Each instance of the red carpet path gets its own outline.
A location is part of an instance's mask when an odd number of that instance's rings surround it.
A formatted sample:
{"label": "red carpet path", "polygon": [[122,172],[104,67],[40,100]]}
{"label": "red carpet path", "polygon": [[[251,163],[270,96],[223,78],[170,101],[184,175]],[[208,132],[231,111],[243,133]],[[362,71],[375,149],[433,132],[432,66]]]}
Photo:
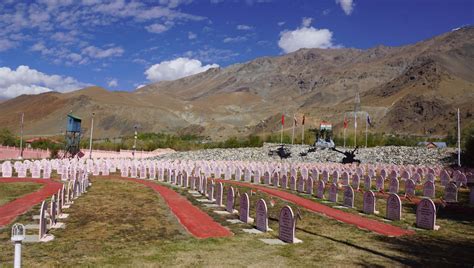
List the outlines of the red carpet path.
{"label": "red carpet path", "polygon": [[151,188],[163,197],[173,213],[178,219],[181,224],[194,236],[198,238],[224,237],[231,236],[233,233],[216,222],[207,214],[191,204],[188,200],[169,188],[160,185],[152,181],[129,178],[122,178],[114,177],[114,178],[132,181],[135,182],[140,183]]}
{"label": "red carpet path", "polygon": [[0,228],[10,223],[19,215],[24,213],[37,204],[41,203],[42,201],[56,193],[62,187],[62,183],[52,181],[48,179],[17,178],[0,178],[0,183],[27,182],[29,182],[45,184],[45,186],[35,192],[30,193],[23,196],[10,202],[0,206]]}
{"label": "red carpet path", "polygon": [[257,185],[241,182],[218,179],[215,181],[219,181],[223,183],[233,184],[260,190],[261,191],[288,201],[312,211],[323,214],[327,216],[346,223],[358,226],[358,227],[372,231],[376,233],[388,236],[400,236],[416,233],[413,231],[407,230],[388,224],[349,213],[323,205],[287,192],[282,191],[275,189]]}

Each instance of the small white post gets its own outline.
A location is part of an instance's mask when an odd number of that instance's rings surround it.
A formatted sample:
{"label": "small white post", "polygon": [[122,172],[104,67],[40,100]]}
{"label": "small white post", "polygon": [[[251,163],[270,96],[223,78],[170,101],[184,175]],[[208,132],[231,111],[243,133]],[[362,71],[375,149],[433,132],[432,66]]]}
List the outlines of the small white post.
{"label": "small white post", "polygon": [[22,113],[21,117],[20,132],[21,130],[20,139],[20,154],[19,159],[22,160],[23,158],[23,133],[24,117],[24,113]]}
{"label": "small white post", "polygon": [[14,262],[14,268],[20,268],[21,266],[21,249],[22,241],[24,240],[25,236],[25,229],[24,225],[16,223],[12,227],[12,233],[11,240],[15,243]]}

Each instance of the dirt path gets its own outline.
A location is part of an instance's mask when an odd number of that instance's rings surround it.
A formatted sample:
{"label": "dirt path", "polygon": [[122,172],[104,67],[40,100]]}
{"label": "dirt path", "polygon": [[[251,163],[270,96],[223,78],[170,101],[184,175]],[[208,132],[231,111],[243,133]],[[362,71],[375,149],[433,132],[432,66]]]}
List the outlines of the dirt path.
{"label": "dirt path", "polygon": [[162,196],[169,207],[180,223],[189,233],[198,238],[227,237],[233,235],[231,231],[214,221],[210,216],[193,205],[184,197],[172,190],[164,186],[162,186],[152,181],[138,179],[114,177],[114,179],[118,179],[127,180],[140,183],[151,188]]}
{"label": "dirt path", "polygon": [[0,183],[27,182],[40,183],[45,185],[37,191],[27,194],[10,202],[0,206],[0,227],[7,225],[13,221],[16,217],[24,213],[40,202],[56,193],[62,187],[62,183],[52,181],[48,179],[17,178],[0,178]]}
{"label": "dirt path", "polygon": [[315,212],[323,214],[327,216],[346,223],[354,225],[360,228],[369,230],[382,235],[391,236],[399,236],[413,234],[415,232],[377,221],[329,207],[298,196],[290,193],[275,189],[248,183],[226,180],[218,179],[215,181],[219,181],[223,183],[238,185],[245,187],[256,189],[271,195],[285,200]]}

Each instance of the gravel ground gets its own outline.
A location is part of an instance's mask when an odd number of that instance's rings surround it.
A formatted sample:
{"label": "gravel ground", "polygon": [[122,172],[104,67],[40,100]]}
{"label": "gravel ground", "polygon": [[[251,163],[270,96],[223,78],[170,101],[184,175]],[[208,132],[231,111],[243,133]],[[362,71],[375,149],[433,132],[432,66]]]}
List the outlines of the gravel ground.
{"label": "gravel ground", "polygon": [[[382,147],[365,148],[359,149],[356,158],[361,160],[362,163],[382,163],[397,164],[432,165],[440,164],[445,165],[449,164],[454,161],[451,157],[455,150],[451,148],[443,149],[431,149],[419,147],[386,146]],[[268,156],[269,149],[277,149],[278,144],[270,144],[266,143],[263,147],[257,148],[216,149],[212,149],[172,153],[157,157],[157,159],[166,159],[173,160],[177,159],[186,160],[225,160],[248,161],[264,161],[279,160],[278,156]],[[339,162],[344,158],[342,154],[327,149],[323,150],[319,149],[315,152],[309,153],[304,157],[299,156],[301,152],[307,152],[309,146],[303,145],[288,145],[291,151],[291,157],[288,161],[309,162]],[[344,151],[343,147],[337,149]]]}

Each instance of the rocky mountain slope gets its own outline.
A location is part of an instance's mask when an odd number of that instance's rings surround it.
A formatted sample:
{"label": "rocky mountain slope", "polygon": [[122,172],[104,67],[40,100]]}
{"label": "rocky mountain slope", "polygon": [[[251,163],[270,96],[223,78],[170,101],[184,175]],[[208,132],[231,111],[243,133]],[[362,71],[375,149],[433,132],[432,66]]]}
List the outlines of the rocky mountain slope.
{"label": "rocky mountain slope", "polygon": [[[96,134],[101,137],[111,137],[132,134],[134,125],[139,125],[141,131],[154,131],[192,133],[220,139],[230,136],[267,133],[279,130],[279,122],[282,111],[288,116],[305,114],[310,127],[314,127],[322,120],[327,120],[335,124],[337,132],[341,130],[345,112],[353,110],[355,93],[360,92],[361,110],[369,112],[374,123],[373,132],[445,135],[455,127],[455,113],[457,107],[461,108],[463,123],[472,121],[474,94],[474,27],[466,27],[415,44],[399,47],[380,46],[365,50],[348,48],[334,49],[303,49],[278,57],[265,57],[223,68],[211,69],[205,72],[173,81],[165,81],[145,86],[133,92],[111,92],[101,88],[93,87],[65,94],[49,93],[32,96],[21,96],[0,104],[0,125],[18,130],[18,114],[23,111],[27,114],[26,133],[40,135],[59,133],[64,130],[66,114],[71,111],[84,118],[84,130],[88,131],[91,111],[96,112]],[[359,125],[364,126],[365,117]]]}

